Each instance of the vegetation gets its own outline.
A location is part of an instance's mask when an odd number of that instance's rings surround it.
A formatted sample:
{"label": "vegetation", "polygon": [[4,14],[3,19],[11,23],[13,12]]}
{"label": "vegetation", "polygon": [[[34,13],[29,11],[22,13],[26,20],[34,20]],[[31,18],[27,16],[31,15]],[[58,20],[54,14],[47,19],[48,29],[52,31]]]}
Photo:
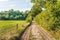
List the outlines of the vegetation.
{"label": "vegetation", "polygon": [[[11,20],[7,20],[9,21],[0,21],[0,40],[3,39],[3,40],[7,40],[11,38],[12,37],[17,36],[22,33],[22,32],[27,26],[28,25],[26,21],[19,21],[13,20],[15,21]],[[24,24],[23,25],[23,23],[24,23]],[[18,27],[18,28],[17,29],[17,27]]]}
{"label": "vegetation", "polygon": [[25,20],[28,14],[28,11],[22,12],[24,11],[21,12],[18,10],[15,11],[12,9],[8,11],[1,11],[0,14],[0,20]]}
{"label": "vegetation", "polygon": [[60,33],[60,1],[58,0],[31,0],[31,1],[33,4],[33,6],[31,10],[28,15],[27,20],[31,20],[33,17],[34,19],[38,24],[44,28],[51,34],[58,40],[60,40],[60,35],[59,37]]}
{"label": "vegetation", "polygon": [[[12,9],[8,11],[4,11],[0,12],[0,35],[4,35],[6,38],[5,33],[8,34],[10,34],[8,33],[12,31],[13,33],[13,31],[16,32],[17,30],[17,33],[20,33],[26,28],[27,24],[25,21],[28,20],[26,21],[32,22],[32,20],[35,20],[36,22],[37,23],[42,27],[45,29],[51,34],[58,40],[60,40],[60,1],[58,0],[31,0],[31,3],[33,3],[33,5],[30,11],[21,12],[17,10],[18,11],[15,11]],[[20,20],[26,20],[24,21],[19,21]],[[17,20],[17,21],[13,21],[13,20]],[[2,20],[4,21],[1,21]],[[6,20],[7,20],[7,21],[6,22]],[[8,22],[8,20],[9,20],[9,21]],[[18,28],[19,28],[19,29],[18,30]]]}
{"label": "vegetation", "polygon": [[[29,24],[25,21],[27,16],[28,16],[28,12],[30,11],[26,10],[25,12],[17,10],[14,10],[12,9],[8,11],[1,11],[0,14],[0,40],[9,40],[10,38],[13,39],[13,37],[17,36],[15,37],[19,36],[20,36],[20,35],[28,25]],[[15,38],[14,37],[14,39],[15,39]]]}

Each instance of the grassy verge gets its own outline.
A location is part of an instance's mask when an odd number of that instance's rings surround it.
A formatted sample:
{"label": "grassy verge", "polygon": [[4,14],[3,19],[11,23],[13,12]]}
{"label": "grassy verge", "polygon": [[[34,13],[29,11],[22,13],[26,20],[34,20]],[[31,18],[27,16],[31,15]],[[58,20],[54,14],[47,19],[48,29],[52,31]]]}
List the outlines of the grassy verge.
{"label": "grassy verge", "polygon": [[46,30],[48,30],[46,31],[52,35],[52,36],[58,40],[60,40],[60,25],[57,24],[60,24],[59,20],[56,24],[56,22],[54,18],[56,17],[52,17],[49,15],[51,14],[47,15],[48,13],[44,13],[46,12],[42,13],[36,16],[34,20],[37,22],[35,23],[37,23]]}
{"label": "grassy verge", "polygon": [[28,25],[26,21],[22,21],[18,20],[19,21],[15,20],[8,20],[6,21],[2,20],[4,21],[0,20],[0,38],[5,39],[9,39],[10,37],[17,36],[24,30],[27,26]]}

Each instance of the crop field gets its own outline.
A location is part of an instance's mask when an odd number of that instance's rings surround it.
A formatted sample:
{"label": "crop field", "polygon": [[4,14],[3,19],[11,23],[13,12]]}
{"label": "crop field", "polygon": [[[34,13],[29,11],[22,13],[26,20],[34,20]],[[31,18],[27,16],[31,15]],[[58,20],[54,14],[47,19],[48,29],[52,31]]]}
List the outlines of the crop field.
{"label": "crop field", "polygon": [[[12,21],[8,20],[10,21],[0,21],[0,39],[2,36],[2,39],[6,38],[6,39],[11,37],[12,36],[10,35],[15,36],[19,34],[26,28],[27,24],[27,22],[25,21],[19,21],[13,20],[15,21],[11,20]],[[9,37],[8,38],[8,36],[9,36]]]}

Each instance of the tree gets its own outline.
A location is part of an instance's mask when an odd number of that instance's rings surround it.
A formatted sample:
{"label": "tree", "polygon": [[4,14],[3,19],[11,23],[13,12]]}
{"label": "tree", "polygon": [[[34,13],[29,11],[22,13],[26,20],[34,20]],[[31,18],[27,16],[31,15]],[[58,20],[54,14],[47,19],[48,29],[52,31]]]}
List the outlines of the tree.
{"label": "tree", "polygon": [[[41,26],[47,28],[45,29],[55,31],[59,29],[60,29],[60,21],[59,23],[60,17],[59,19],[60,15],[60,1],[56,0],[45,0],[45,2],[44,6],[46,10],[42,11],[40,14],[35,17],[35,21],[41,25]],[[36,2],[35,1],[35,3],[36,3]]]}
{"label": "tree", "polygon": [[4,11],[0,12],[0,20],[25,20],[28,14],[28,11],[24,12],[21,12],[18,10],[15,11],[12,9],[8,11]]}

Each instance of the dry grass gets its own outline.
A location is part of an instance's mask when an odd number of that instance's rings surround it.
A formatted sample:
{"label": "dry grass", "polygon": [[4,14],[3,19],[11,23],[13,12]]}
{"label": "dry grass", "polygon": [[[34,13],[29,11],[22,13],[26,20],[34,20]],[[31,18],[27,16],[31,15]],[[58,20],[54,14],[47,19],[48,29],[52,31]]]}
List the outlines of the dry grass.
{"label": "dry grass", "polygon": [[[15,21],[11,20],[12,21],[8,20],[10,21],[0,21],[0,38],[1,38],[5,39],[3,38],[8,39],[14,36],[18,36],[26,27],[27,26],[27,22],[25,21],[17,21],[13,20]],[[18,29],[17,27],[18,25]]]}

